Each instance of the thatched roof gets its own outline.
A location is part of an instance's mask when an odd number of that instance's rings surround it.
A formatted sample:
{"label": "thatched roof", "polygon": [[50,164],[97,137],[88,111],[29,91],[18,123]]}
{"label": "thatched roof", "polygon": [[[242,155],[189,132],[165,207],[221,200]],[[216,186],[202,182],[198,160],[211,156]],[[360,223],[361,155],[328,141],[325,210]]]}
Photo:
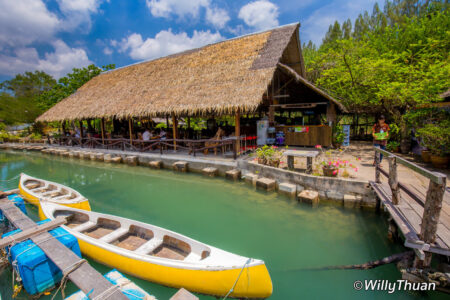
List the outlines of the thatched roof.
{"label": "thatched roof", "polygon": [[304,66],[298,34],[299,23],[280,27],[267,31],[239,37],[185,52],[112,70],[95,77],[85,84],[75,93],[57,104],[38,118],[37,121],[56,121],[106,117],[104,118],[153,117],[174,114],[180,116],[234,114],[238,109],[243,113],[255,111],[262,102],[262,97],[267,91],[279,62],[290,66],[298,73],[304,77]]}

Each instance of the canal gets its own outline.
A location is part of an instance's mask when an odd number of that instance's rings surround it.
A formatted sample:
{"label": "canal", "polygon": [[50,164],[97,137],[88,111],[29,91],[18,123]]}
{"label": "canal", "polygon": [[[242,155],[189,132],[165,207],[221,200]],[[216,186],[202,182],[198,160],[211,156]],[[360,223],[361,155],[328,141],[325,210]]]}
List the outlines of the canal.
{"label": "canal", "polygon": [[[274,289],[271,299],[382,299],[443,299],[444,295],[433,293],[426,294],[407,292],[398,292],[391,294],[384,292],[363,292],[352,289],[355,280],[376,279],[393,281],[400,278],[400,274],[393,264],[369,270],[340,270],[312,271],[306,269],[324,266],[363,263],[406,250],[400,245],[391,243],[386,239],[387,227],[386,218],[370,211],[350,210],[333,205],[324,205],[314,208],[276,194],[257,191],[241,182],[235,183],[219,178],[207,178],[194,174],[181,174],[166,170],[153,170],[143,167],[133,167],[57,157],[34,153],[0,151],[0,189],[17,188],[18,180],[4,182],[23,172],[33,176],[61,183],[77,190],[89,199],[93,211],[103,212],[141,221],[169,229],[230,252],[264,260],[272,278]],[[170,298],[177,290],[127,276],[140,286],[161,300]],[[5,269],[0,275],[0,291],[3,299],[9,299],[11,292],[11,272]],[[88,260],[103,274],[110,269]],[[29,215],[37,219],[37,209],[28,206]],[[68,284],[66,295],[75,290],[75,286]],[[200,299],[215,299],[200,294]]]}

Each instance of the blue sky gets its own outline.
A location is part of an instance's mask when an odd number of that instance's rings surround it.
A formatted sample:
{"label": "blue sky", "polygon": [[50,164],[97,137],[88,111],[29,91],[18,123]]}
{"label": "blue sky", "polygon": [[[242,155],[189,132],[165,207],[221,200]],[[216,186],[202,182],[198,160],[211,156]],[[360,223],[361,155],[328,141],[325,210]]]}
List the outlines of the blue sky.
{"label": "blue sky", "polygon": [[302,42],[313,41],[319,45],[329,25],[336,20],[343,21],[348,18],[354,19],[365,10],[371,11],[375,0],[254,0],[250,1],[220,0],[0,0],[0,82],[25,71],[42,70],[58,78],[64,75],[74,67],[81,67],[93,63],[100,66],[113,63],[118,67],[141,61],[159,57],[237,36],[295,22],[301,22],[300,38]]}

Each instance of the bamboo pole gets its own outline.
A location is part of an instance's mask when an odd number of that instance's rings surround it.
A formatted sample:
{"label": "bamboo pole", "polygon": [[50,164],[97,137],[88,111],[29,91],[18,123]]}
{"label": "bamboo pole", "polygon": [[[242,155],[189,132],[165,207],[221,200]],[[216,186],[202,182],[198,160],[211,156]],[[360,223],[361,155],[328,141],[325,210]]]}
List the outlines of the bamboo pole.
{"label": "bamboo pole", "polygon": [[130,118],[129,121],[129,128],[130,142],[131,146],[133,144],[133,140],[132,129],[132,118]]}
{"label": "bamboo pole", "polygon": [[173,143],[174,149],[176,152],[177,148],[177,144],[176,140],[178,136],[177,119],[175,115],[176,114],[172,114],[172,118],[173,134]]}
{"label": "bamboo pole", "polygon": [[238,108],[235,115],[235,127],[236,145],[236,153],[239,153],[240,151],[240,112]]}
{"label": "bamboo pole", "polygon": [[104,126],[105,128],[104,122],[104,118],[101,118],[101,132],[102,140],[102,144],[104,144],[104,133],[105,129]]}

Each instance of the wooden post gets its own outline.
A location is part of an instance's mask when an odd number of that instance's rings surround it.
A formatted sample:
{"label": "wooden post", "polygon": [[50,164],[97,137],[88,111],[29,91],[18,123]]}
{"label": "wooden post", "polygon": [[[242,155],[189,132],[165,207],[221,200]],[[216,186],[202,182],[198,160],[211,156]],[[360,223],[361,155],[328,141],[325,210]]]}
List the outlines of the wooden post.
{"label": "wooden post", "polygon": [[190,117],[187,117],[187,128],[190,129],[191,127],[191,121]]}
{"label": "wooden post", "polygon": [[174,113],[172,115],[173,136],[173,143],[174,149],[176,152],[177,148],[177,144],[176,140],[178,137],[178,136],[177,119]]}
{"label": "wooden post", "polygon": [[380,169],[379,171],[380,165],[380,154],[379,152],[375,150],[375,182],[377,183],[381,183],[380,176]]}
{"label": "wooden post", "polygon": [[[419,237],[424,243],[429,244],[434,243],[436,238],[436,234],[440,216],[442,205],[443,200],[445,192],[446,182],[446,177],[443,175],[441,183],[437,183],[430,179],[429,187],[427,192],[426,199],[424,205],[424,212],[422,217],[421,230]],[[430,252],[425,252],[425,259],[423,260],[422,267],[429,267],[431,263],[432,253]],[[418,258],[416,256],[415,266],[418,262]]]}
{"label": "wooden post", "polygon": [[101,132],[102,140],[102,144],[104,144],[104,133],[105,129],[104,118],[102,118],[101,121]]}
{"label": "wooden post", "polygon": [[392,202],[394,205],[398,205],[400,201],[400,190],[398,182],[397,165],[396,159],[394,156],[391,156],[387,157],[389,164],[389,175],[388,182],[391,189],[392,195]]}
{"label": "wooden post", "polygon": [[82,120],[79,121],[80,133],[80,138],[82,139],[84,137],[83,128]]}
{"label": "wooden post", "polygon": [[237,109],[235,117],[235,127],[236,145],[236,153],[239,154],[240,152],[240,113],[239,109]]}
{"label": "wooden post", "polygon": [[168,130],[170,128],[169,123],[169,118],[166,114],[166,129]]}
{"label": "wooden post", "polygon": [[129,121],[129,130],[130,140],[130,144],[133,145],[133,141],[132,128],[132,118],[130,118]]}

